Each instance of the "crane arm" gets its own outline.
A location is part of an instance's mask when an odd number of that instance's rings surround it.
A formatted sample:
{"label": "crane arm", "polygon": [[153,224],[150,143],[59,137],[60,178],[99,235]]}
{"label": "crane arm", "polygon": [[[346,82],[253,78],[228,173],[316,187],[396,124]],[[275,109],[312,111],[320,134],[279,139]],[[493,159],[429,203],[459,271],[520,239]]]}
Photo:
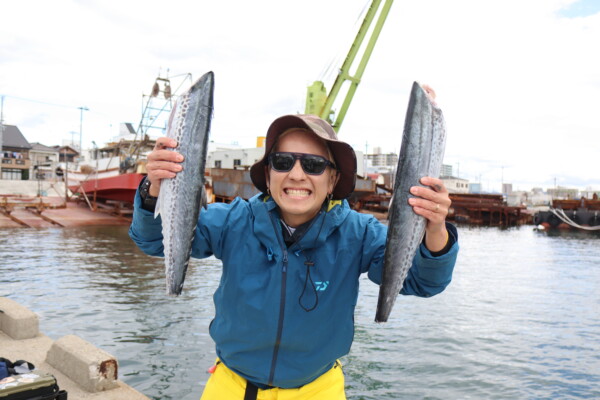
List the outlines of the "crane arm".
{"label": "crane arm", "polygon": [[[335,130],[339,131],[353,97],[360,82],[363,74],[392,4],[394,0],[385,0],[381,7],[382,0],[373,0],[354,41],[328,95],[322,81],[316,81],[308,88],[305,113],[310,114],[315,114],[331,123]],[[350,75],[350,70],[368,33],[380,7],[381,9],[374,26],[354,75]],[[350,84],[341,107],[334,120],[332,107],[342,87],[348,80]]]}

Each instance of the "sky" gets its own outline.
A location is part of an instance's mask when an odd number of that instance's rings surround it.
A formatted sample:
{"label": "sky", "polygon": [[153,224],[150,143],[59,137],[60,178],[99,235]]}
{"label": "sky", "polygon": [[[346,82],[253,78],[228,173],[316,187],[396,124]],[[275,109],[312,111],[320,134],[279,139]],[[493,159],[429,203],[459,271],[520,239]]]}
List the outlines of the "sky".
{"label": "sky", "polygon": [[[131,122],[136,128],[141,120],[144,98],[159,75],[184,86],[207,71],[215,72],[215,108],[211,136],[213,142],[253,147],[275,117],[304,111],[306,87],[320,79],[330,88],[356,34],[370,0],[338,0],[122,1],[23,0],[0,2],[0,90],[3,124],[17,125],[28,141],[52,146],[70,140],[89,148],[93,140],[99,147],[117,137],[120,123]],[[559,186],[600,189],[600,0],[395,0],[338,135],[357,150],[370,153],[377,147],[383,151],[399,153],[408,97],[413,80],[433,86],[445,117],[448,135],[444,163],[452,166],[454,175],[481,184],[485,191],[500,191],[502,183],[512,183],[515,191]]]}

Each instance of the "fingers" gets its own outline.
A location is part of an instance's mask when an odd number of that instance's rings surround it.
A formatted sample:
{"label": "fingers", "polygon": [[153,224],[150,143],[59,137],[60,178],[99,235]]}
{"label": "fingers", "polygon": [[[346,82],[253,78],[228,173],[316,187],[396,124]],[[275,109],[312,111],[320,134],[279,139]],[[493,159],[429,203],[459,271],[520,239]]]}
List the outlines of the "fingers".
{"label": "fingers", "polygon": [[184,160],[184,156],[173,150],[169,150],[177,147],[177,142],[173,139],[165,137],[162,137],[157,140],[153,151],[148,154],[146,168],[148,174],[148,178],[154,187],[159,187],[162,179],[175,177],[177,173],[184,169],[180,163]]}
{"label": "fingers", "polygon": [[177,141],[171,138],[165,137],[161,137],[156,140],[156,144],[155,145],[154,150],[160,150],[168,148],[173,148],[177,147]]}
{"label": "fingers", "polygon": [[427,187],[417,186],[411,186],[410,193],[416,197],[409,198],[409,203],[413,208],[414,212],[424,217],[433,223],[443,223],[448,213],[451,203],[448,192],[442,180],[436,178],[424,177],[420,182]]}

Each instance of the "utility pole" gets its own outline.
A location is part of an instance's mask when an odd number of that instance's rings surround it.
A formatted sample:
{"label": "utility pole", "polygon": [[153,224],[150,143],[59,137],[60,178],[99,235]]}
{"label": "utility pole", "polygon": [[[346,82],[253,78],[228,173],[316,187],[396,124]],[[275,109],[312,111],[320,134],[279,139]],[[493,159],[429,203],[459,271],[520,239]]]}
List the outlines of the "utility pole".
{"label": "utility pole", "polygon": [[80,159],[81,159],[83,151],[82,144],[82,127],[83,111],[88,111],[90,110],[86,107],[84,107],[78,107],[79,111],[80,109],[80,130],[79,135],[80,133],[79,142],[79,147]]}

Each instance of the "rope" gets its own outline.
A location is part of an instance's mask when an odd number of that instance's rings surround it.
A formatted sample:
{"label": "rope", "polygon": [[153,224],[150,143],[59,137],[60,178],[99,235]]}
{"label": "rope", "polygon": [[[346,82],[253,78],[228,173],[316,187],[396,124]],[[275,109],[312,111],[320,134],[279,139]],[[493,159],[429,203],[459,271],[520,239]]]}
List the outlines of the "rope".
{"label": "rope", "polygon": [[593,231],[600,230],[600,226],[583,226],[578,224],[569,218],[566,214],[563,209],[558,209],[550,208],[549,211],[551,212],[562,221],[567,224],[569,225],[580,229]]}

